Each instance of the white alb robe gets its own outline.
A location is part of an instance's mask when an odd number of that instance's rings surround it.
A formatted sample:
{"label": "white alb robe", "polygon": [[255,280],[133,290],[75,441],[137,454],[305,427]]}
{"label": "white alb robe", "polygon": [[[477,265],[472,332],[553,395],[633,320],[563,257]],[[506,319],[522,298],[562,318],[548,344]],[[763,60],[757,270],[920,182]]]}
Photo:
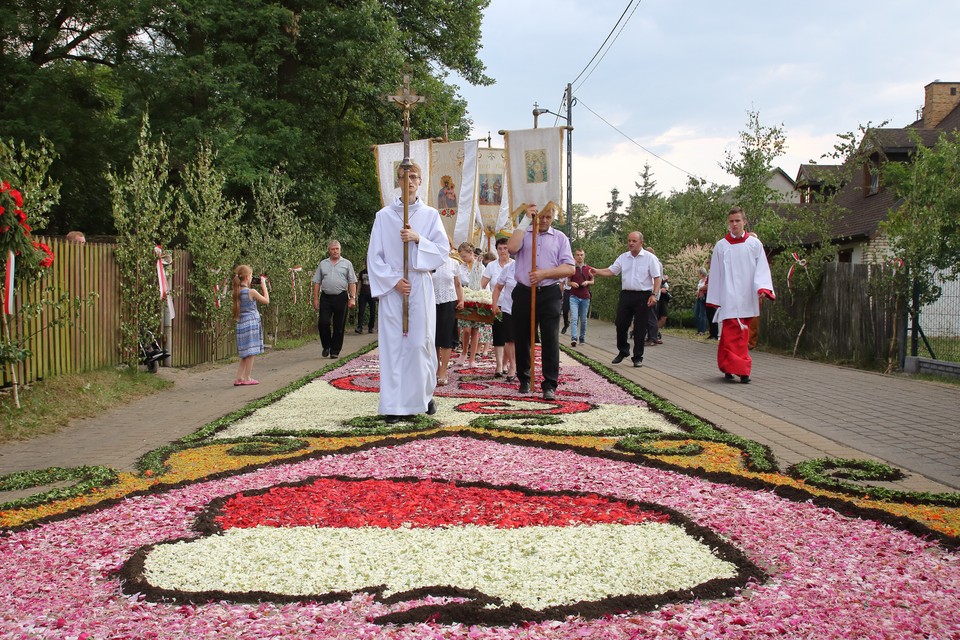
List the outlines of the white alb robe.
{"label": "white alb robe", "polygon": [[710,268],[706,304],[719,306],[714,321],[719,323],[726,319],[759,317],[760,311],[758,293],[761,289],[774,292],[770,270],[761,241],[755,237],[749,236],[742,242],[730,242],[729,235],[716,244],[713,251]]}
{"label": "white alb robe", "polygon": [[379,414],[384,415],[411,415],[425,412],[436,385],[437,360],[434,341],[436,325],[435,295],[431,272],[442,266],[448,255],[449,243],[438,211],[418,200],[407,208],[409,224],[420,236],[419,243],[408,242],[410,294],[408,332],[404,337],[402,327],[403,296],[394,288],[403,276],[403,243],[400,238],[403,221],[403,204],[399,197],[394,202],[377,213],[370,238],[367,261],[372,296],[379,299],[378,336],[380,375]]}

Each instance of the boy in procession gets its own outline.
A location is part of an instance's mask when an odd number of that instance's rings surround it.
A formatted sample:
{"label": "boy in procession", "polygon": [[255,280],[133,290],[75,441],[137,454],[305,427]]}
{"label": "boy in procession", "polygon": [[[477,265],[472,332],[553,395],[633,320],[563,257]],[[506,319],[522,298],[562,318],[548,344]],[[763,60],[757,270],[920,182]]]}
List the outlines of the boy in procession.
{"label": "boy in procession", "polygon": [[750,319],[759,316],[759,297],[775,299],[770,270],[762,243],[755,235],[745,232],[746,218],[741,207],[732,207],[728,214],[728,234],[715,245],[711,260],[706,305],[717,308],[715,321],[722,324],[717,356],[719,367],[726,381],[731,382],[739,375],[741,383],[749,383],[752,365],[748,347]]}
{"label": "boy in procession", "polygon": [[[435,345],[436,315],[435,295],[431,272],[441,267],[447,259],[449,244],[438,210],[426,205],[417,195],[421,182],[422,171],[419,165],[412,164],[405,179],[402,165],[398,167],[398,180],[401,190],[400,197],[377,213],[371,234],[367,258],[372,296],[379,299],[380,313],[378,332],[380,379],[379,414],[385,416],[388,423],[395,423],[419,413],[434,414],[437,408],[432,398],[436,386],[437,360]],[[408,295],[408,333],[403,335],[403,297]],[[404,278],[403,260],[405,243],[409,254],[409,278]],[[404,226],[404,199],[408,205],[408,225]]]}

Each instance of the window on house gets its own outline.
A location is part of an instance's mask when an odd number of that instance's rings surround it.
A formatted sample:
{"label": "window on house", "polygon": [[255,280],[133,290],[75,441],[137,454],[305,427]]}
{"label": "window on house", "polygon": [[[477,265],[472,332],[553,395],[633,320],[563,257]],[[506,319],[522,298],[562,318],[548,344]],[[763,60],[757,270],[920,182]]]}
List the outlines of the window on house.
{"label": "window on house", "polygon": [[879,190],[879,169],[872,164],[864,165],[864,185],[865,195],[867,196],[876,194]]}
{"label": "window on house", "polygon": [[852,247],[847,249],[843,249],[838,252],[837,261],[840,263],[852,263],[853,251]]}

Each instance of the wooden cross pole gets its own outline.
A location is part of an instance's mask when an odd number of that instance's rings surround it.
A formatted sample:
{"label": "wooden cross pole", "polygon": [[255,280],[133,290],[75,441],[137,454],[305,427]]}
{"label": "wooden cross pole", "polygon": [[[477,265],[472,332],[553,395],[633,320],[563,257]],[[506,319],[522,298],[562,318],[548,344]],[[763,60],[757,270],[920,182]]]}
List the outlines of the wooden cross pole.
{"label": "wooden cross pole", "polygon": [[[401,183],[401,197],[403,204],[403,229],[409,228],[409,193],[408,189],[409,171],[413,164],[410,158],[410,110],[414,105],[425,101],[426,97],[413,94],[410,90],[410,74],[404,74],[402,90],[396,95],[386,95],[387,102],[392,102],[403,110],[403,151],[404,157],[400,166],[403,171]],[[403,312],[402,327],[404,336],[408,334],[409,320],[409,295],[403,295]],[[403,264],[403,279],[409,282],[409,256],[408,245],[404,241]]]}
{"label": "wooden cross pole", "polygon": [[[536,296],[538,283],[531,283],[530,314],[531,321],[530,324],[530,373],[529,380],[531,387],[535,387],[536,373],[536,365],[535,361],[536,343],[537,324],[536,313]],[[531,271],[537,271],[537,240],[539,233],[539,223],[540,213],[538,208],[537,213],[534,217],[532,223],[533,228],[532,239],[531,266]]]}

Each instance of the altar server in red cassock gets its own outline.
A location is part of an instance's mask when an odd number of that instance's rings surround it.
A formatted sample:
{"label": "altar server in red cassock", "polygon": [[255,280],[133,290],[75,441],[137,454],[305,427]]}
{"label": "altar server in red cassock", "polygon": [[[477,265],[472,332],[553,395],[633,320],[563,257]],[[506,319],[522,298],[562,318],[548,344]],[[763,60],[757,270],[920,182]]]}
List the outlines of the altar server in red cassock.
{"label": "altar server in red cassock", "polygon": [[728,234],[715,245],[711,260],[708,292],[706,301],[707,305],[718,309],[714,320],[722,324],[722,328],[718,350],[718,365],[727,381],[733,381],[735,376],[739,376],[741,383],[749,383],[752,363],[748,348],[750,319],[759,316],[759,296],[775,300],[770,269],[761,240],[745,231],[746,218],[741,207],[733,207],[728,214]]}

